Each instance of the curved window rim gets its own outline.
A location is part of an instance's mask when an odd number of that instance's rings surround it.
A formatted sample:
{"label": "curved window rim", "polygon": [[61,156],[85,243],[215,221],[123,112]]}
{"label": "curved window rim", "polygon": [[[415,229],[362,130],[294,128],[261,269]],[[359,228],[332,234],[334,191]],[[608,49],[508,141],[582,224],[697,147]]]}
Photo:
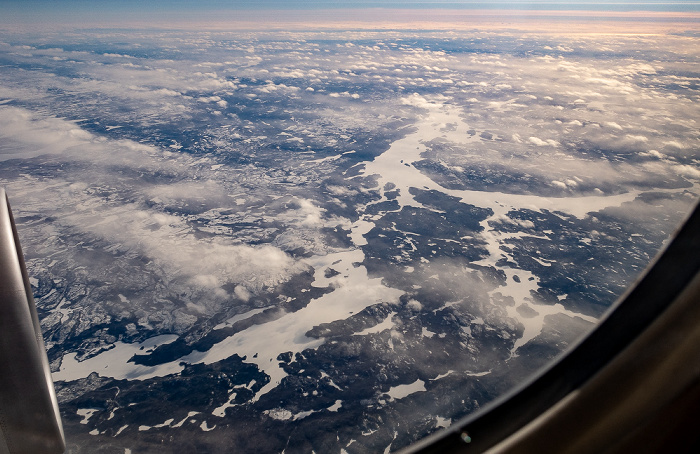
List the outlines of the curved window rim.
{"label": "curved window rim", "polygon": [[647,330],[665,312],[678,303],[685,291],[695,291],[691,298],[698,302],[697,280],[700,275],[700,203],[696,202],[694,209],[678,229],[670,242],[660,251],[641,275],[611,307],[603,316],[595,328],[576,342],[573,346],[553,360],[532,377],[485,405],[480,409],[456,422],[446,429],[426,437],[401,451],[405,454],[411,453],[484,452],[503,442],[537,418],[557,405],[561,405],[567,397],[582,387],[607,366]]}

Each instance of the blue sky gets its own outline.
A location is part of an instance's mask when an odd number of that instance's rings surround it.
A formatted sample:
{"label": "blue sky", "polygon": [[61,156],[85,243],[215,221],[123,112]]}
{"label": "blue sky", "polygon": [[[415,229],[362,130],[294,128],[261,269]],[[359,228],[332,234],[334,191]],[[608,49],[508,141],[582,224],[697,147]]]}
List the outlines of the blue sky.
{"label": "blue sky", "polygon": [[669,1],[649,0],[614,0],[610,1],[594,0],[565,1],[555,0],[536,1],[522,0],[467,1],[387,0],[343,1],[317,0],[291,1],[279,0],[203,0],[199,1],[187,0],[0,0],[0,11],[23,13],[59,11],[92,11],[96,12],[145,11],[196,11],[286,9],[305,10],[347,8],[370,8],[374,7],[401,8],[480,9],[551,10],[569,10],[636,11],[640,10],[653,11],[700,11],[700,0],[673,0]]}
{"label": "blue sky", "polygon": [[[216,22],[260,23],[265,26],[290,22],[308,22],[316,24],[324,24],[337,20],[375,21],[381,16],[392,21],[429,19],[436,20],[435,15],[449,15],[438,20],[444,21],[450,18],[448,10],[469,10],[492,11],[495,18],[499,11],[545,11],[622,12],[642,11],[680,13],[693,13],[688,19],[694,22],[700,20],[700,0],[614,0],[610,1],[594,0],[565,1],[557,0],[530,1],[526,0],[498,0],[484,1],[462,0],[445,1],[407,0],[372,0],[352,1],[308,0],[300,1],[278,0],[33,0],[0,0],[0,26],[4,29],[44,29],[48,26],[111,27],[154,26],[179,27],[185,24],[209,24]],[[382,14],[375,14],[376,8],[385,8]],[[347,12],[338,15],[332,11],[341,9]],[[425,16],[422,11],[431,11],[431,17]],[[404,12],[392,16],[392,10]]]}

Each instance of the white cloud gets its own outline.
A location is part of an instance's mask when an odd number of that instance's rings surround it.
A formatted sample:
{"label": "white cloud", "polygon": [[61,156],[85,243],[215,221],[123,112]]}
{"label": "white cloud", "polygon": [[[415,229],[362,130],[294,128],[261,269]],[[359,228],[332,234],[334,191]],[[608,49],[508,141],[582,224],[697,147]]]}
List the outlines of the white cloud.
{"label": "white cloud", "polygon": [[637,135],[627,134],[625,137],[630,140],[634,142],[641,142],[645,143],[649,141],[650,140],[646,137],[641,135]]}
{"label": "white cloud", "polygon": [[531,143],[537,146],[545,146],[549,145],[547,141],[540,139],[537,137],[532,136],[527,140]]}
{"label": "white cloud", "polygon": [[321,224],[322,209],[314,205],[311,201],[307,200],[299,200],[298,202],[300,206],[299,210],[301,215],[304,219],[300,223],[305,226],[316,226]]}
{"label": "white cloud", "polygon": [[246,302],[250,299],[251,295],[251,294],[248,290],[244,285],[237,285],[234,289],[234,293],[237,297]]}
{"label": "white cloud", "polygon": [[646,152],[640,152],[639,154],[642,156],[650,156],[659,159],[663,159],[667,157],[667,156],[661,153],[657,150],[650,150]]}
{"label": "white cloud", "polygon": [[680,175],[695,179],[700,179],[700,170],[696,167],[688,165],[676,165],[672,167],[672,170],[676,172]]}
{"label": "white cloud", "polygon": [[[69,121],[48,117],[40,117],[22,109],[2,106],[0,110],[0,137],[14,139],[18,150],[14,156],[31,157],[48,151],[62,154],[58,159],[64,163],[79,162],[89,163],[87,171],[57,175],[46,185],[38,184],[30,191],[20,192],[26,210],[34,208],[48,216],[56,212],[56,225],[70,232],[79,232],[115,251],[132,256],[148,257],[172,279],[179,279],[191,286],[212,292],[215,297],[224,298],[225,294],[219,287],[227,283],[243,284],[249,291],[256,291],[276,285],[305,268],[278,248],[269,245],[253,246],[238,244],[224,236],[200,237],[185,217],[147,208],[141,203],[107,203],[99,196],[91,195],[94,186],[111,188],[112,197],[118,196],[118,191],[126,191],[147,201],[158,200],[158,204],[195,205],[205,201],[209,204],[230,199],[222,183],[211,179],[191,180],[194,174],[210,168],[209,160],[196,165],[190,156],[163,151],[157,148],[127,140],[109,141],[88,133]],[[149,172],[169,172],[177,178],[173,184],[166,180],[145,184],[137,178],[127,182],[119,173],[112,175],[113,166]],[[308,201],[302,201],[300,211],[303,224],[318,224],[321,210]],[[245,299],[242,287],[236,295]],[[36,148],[41,152],[23,153]]]}

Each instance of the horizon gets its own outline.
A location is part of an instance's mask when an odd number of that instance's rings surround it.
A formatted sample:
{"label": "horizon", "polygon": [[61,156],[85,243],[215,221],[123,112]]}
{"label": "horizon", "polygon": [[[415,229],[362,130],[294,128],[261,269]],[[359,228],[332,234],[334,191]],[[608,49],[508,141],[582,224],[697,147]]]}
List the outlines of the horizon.
{"label": "horizon", "polygon": [[[7,8],[16,2],[0,5],[0,32],[37,33],[92,29],[189,30],[228,31],[311,31],[351,29],[364,30],[429,30],[531,32],[550,34],[638,34],[700,33],[700,11],[671,11],[592,9],[567,10],[563,9],[515,9],[479,8],[475,9],[419,8],[390,8],[379,6],[368,8],[354,8],[232,9],[208,9],[214,2],[206,2],[205,7],[197,10],[189,10],[175,7],[163,10],[127,8],[125,3],[120,4],[120,9],[105,9],[93,8],[80,11],[68,8],[61,11],[31,7],[45,2],[30,2],[23,10]],[[68,3],[74,6],[82,2],[74,1]],[[519,2],[522,6],[531,3]]]}

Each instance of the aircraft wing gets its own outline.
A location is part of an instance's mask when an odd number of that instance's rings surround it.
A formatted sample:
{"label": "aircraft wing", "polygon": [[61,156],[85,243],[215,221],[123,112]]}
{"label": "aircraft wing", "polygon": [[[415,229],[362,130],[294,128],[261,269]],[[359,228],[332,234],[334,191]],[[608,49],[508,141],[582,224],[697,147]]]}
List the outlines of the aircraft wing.
{"label": "aircraft wing", "polygon": [[0,188],[0,454],[37,454],[64,453],[65,441],[56,397],[40,326],[13,218],[5,191]]}

